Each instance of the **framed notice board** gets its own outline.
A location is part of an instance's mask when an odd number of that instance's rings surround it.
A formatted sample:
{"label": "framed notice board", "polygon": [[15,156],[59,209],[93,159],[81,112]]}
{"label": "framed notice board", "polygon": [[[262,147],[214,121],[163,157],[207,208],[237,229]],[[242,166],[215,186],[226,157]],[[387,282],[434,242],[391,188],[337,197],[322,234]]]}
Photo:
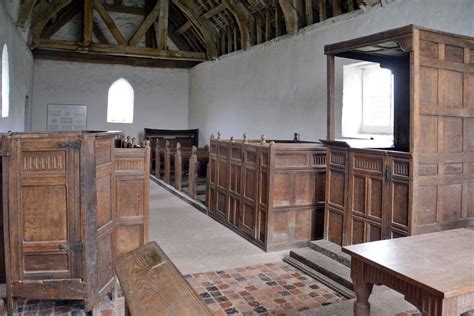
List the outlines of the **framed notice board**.
{"label": "framed notice board", "polygon": [[72,131],[87,130],[87,105],[76,105],[54,104],[48,104],[47,115],[47,131]]}

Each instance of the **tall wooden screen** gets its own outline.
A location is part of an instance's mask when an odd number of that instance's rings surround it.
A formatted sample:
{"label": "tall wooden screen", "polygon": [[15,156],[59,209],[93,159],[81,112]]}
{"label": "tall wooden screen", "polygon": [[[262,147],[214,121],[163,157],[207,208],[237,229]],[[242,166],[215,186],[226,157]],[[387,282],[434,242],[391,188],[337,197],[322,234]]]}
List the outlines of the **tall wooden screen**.
{"label": "tall wooden screen", "polygon": [[325,237],[331,241],[343,245],[404,236],[474,225],[474,122],[474,38],[420,28],[415,26],[408,26],[361,38],[326,46],[325,51],[328,56],[328,131],[333,131],[335,124],[333,114],[335,95],[334,56],[376,62],[393,70],[395,74],[395,96],[394,147],[380,149],[374,141],[334,140],[334,132],[328,134],[329,140],[324,142],[328,147],[328,186],[325,211]]}

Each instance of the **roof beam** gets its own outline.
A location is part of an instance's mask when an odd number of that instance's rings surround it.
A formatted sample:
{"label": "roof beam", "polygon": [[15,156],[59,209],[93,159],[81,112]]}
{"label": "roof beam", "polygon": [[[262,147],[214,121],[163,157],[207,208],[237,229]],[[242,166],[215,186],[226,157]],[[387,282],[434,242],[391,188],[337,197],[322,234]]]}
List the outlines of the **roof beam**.
{"label": "roof beam", "polygon": [[242,49],[247,49],[251,46],[250,25],[250,13],[246,7],[242,4],[240,0],[222,0],[227,6],[228,10],[232,13],[238,25],[240,31],[241,39],[241,43]]}
{"label": "roof beam", "polygon": [[298,31],[298,12],[297,12],[295,0],[279,0],[279,3],[283,13],[286,27],[287,33],[294,33]]}
{"label": "roof beam", "polygon": [[37,1],[38,0],[21,0],[20,5],[19,12],[17,20],[16,25],[22,28],[23,29],[25,29],[27,23],[29,18],[30,18],[33,8]]}
{"label": "roof beam", "polygon": [[[105,44],[91,43],[87,52],[98,54],[121,56],[130,56],[156,59],[171,60],[195,61],[199,62],[207,60],[205,53],[195,52],[179,51],[159,50],[154,48],[130,46],[121,46]],[[61,41],[41,40],[36,48],[43,50],[56,50],[74,52],[83,52],[84,50],[80,43],[69,41]]]}
{"label": "roof beam", "polygon": [[206,45],[208,58],[212,58],[217,57],[217,48],[216,41],[217,37],[216,32],[212,25],[208,20],[201,17],[201,13],[198,7],[194,2],[187,0],[171,0],[187,17],[193,24],[202,34]]}
{"label": "roof beam", "polygon": [[31,46],[34,47],[38,43],[42,33],[46,25],[52,17],[56,15],[60,11],[67,5],[72,1],[70,0],[57,0],[52,3],[40,2],[34,12],[33,12],[30,36],[31,40]]}
{"label": "roof beam", "polygon": [[75,16],[80,13],[81,9],[81,6],[79,2],[75,2],[51,25],[45,29],[41,35],[42,38],[46,38],[48,39],[56,33]]}
{"label": "roof beam", "polygon": [[100,43],[109,44],[109,43],[106,37],[95,21],[93,23],[93,33],[99,41]]}
{"label": "roof beam", "polygon": [[176,30],[174,34],[178,36],[183,34],[184,33],[192,27],[192,24],[189,20],[181,26]]}
{"label": "roof beam", "polygon": [[113,20],[110,16],[107,11],[99,0],[94,0],[94,6],[97,11],[101,17],[114,38],[119,45],[124,45],[127,43],[126,42],[123,36]]}
{"label": "roof beam", "polygon": [[203,18],[208,19],[218,14],[227,8],[227,5],[224,3],[222,3],[214,7],[205,13],[200,16]]}
{"label": "roof beam", "polygon": [[168,29],[169,20],[168,22],[169,10],[169,0],[160,0],[160,8],[158,22],[157,44],[157,48],[161,50],[167,49]]}
{"label": "roof beam", "polygon": [[129,45],[134,46],[136,46],[140,41],[145,34],[146,32],[152,25],[157,18],[160,13],[160,7],[161,3],[165,3],[168,1],[164,0],[159,0],[161,1],[157,2],[153,8],[147,16],[134,34],[129,41]]}
{"label": "roof beam", "polygon": [[93,24],[93,0],[84,0],[83,21],[83,42],[85,46],[87,46],[92,42]]}

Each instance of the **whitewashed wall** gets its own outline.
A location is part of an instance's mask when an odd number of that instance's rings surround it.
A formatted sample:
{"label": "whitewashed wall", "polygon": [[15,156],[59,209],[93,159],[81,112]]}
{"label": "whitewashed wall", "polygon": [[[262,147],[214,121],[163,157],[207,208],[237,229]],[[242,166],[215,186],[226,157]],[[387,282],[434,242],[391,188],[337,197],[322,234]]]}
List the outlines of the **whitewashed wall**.
{"label": "whitewashed wall", "polygon": [[[390,3],[385,7],[375,7],[365,12],[354,13],[349,16],[329,20],[317,25],[310,26],[295,36],[290,36],[254,47],[244,52],[237,52],[217,60],[195,66],[190,72],[190,93],[189,128],[201,128],[201,142],[208,142],[210,135],[220,129],[226,137],[231,135],[239,136],[246,131],[250,137],[259,137],[262,132],[272,138],[287,138],[292,136],[293,132],[300,132],[302,139],[314,140],[326,137],[326,58],[323,52],[325,45],[411,24],[457,33],[474,36],[474,0],[399,0]],[[339,94],[336,99],[337,132],[340,136],[341,110],[342,96]],[[336,91],[342,91],[342,62],[339,61],[337,70],[338,84]]]}
{"label": "whitewashed wall", "polygon": [[1,52],[5,43],[7,44],[9,54],[10,100],[10,110],[9,117],[5,118],[0,118],[0,132],[13,131],[23,131],[25,124],[25,96],[29,96],[31,101],[33,74],[33,57],[24,40],[26,34],[22,33],[15,25],[19,1],[5,0],[0,0],[0,60],[1,58]]}
{"label": "whitewashed wall", "polygon": [[[88,106],[87,128],[94,130],[121,130],[132,136],[140,137],[144,127],[171,129],[187,129],[188,121],[188,71],[184,69],[170,69],[148,68],[117,65],[109,65],[39,60],[35,60],[34,67],[34,80],[33,119],[32,130],[37,131],[45,131],[47,124],[47,104],[83,104]],[[127,79],[134,88],[135,96],[134,119],[133,124],[110,124],[106,122],[108,89],[112,83],[122,77]]]}

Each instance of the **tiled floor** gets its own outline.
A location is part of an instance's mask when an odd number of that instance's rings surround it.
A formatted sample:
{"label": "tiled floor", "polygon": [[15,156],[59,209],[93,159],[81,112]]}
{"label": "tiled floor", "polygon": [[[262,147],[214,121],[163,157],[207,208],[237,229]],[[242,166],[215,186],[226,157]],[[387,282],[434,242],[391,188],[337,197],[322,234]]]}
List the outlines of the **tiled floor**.
{"label": "tiled floor", "polygon": [[191,274],[184,276],[216,315],[236,314],[251,315],[293,315],[300,311],[343,301],[344,297],[317,281],[299,272],[284,262],[278,262],[219,271]]}
{"label": "tiled floor", "polygon": [[[84,305],[82,301],[52,301],[24,300],[18,299],[14,301],[16,309],[14,315],[19,316],[85,316]],[[111,301],[106,298],[101,304],[97,314],[100,316],[124,316],[124,300],[122,296],[115,301]]]}

